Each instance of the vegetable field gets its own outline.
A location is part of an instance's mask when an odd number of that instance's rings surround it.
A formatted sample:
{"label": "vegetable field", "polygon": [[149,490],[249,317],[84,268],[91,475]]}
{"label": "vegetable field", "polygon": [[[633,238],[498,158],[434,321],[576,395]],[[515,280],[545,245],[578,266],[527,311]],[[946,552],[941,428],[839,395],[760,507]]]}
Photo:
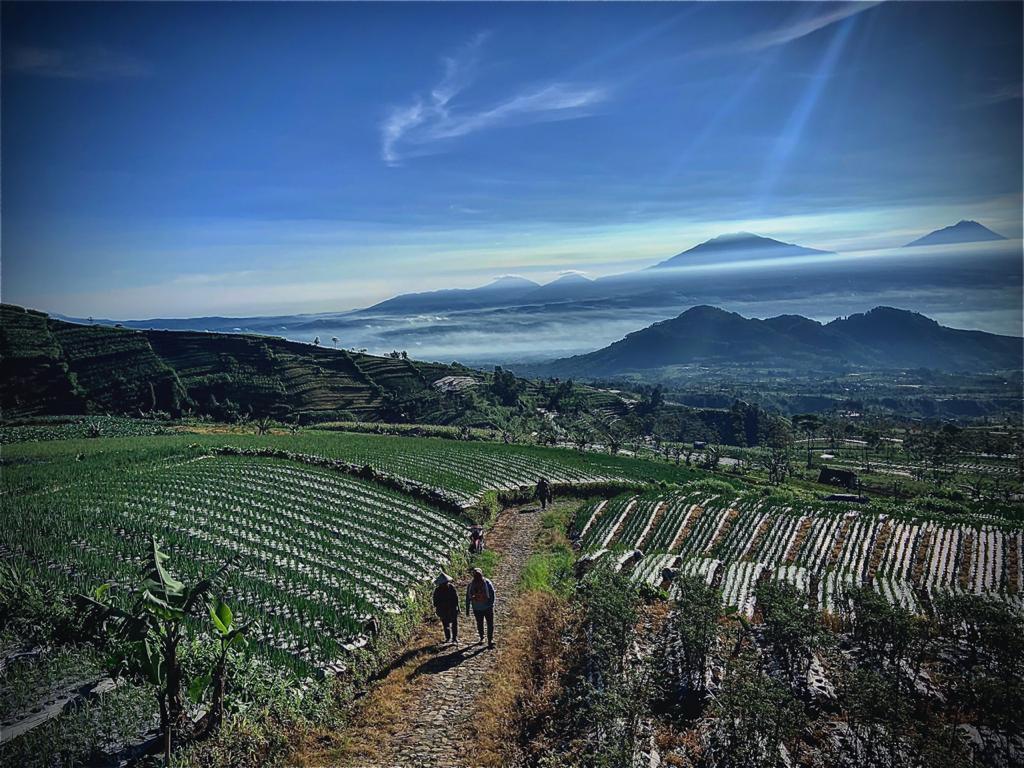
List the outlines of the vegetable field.
{"label": "vegetable field", "polygon": [[[442,489],[465,504],[473,503],[487,490],[531,489],[541,475],[558,487],[615,483],[638,486],[646,482],[684,483],[701,475],[697,471],[662,463],[555,448],[457,440],[307,430],[296,434],[259,436],[248,434],[175,434],[156,437],[129,437],[53,440],[16,444],[4,448],[14,474],[20,474],[24,465],[32,465],[31,473],[43,483],[60,475],[72,483],[85,469],[74,461],[79,455],[87,464],[100,463],[107,467],[122,462],[135,464],[157,457],[190,456],[228,446],[242,450],[283,450],[369,466],[407,480]],[[10,492],[14,494],[25,491],[15,483]]]}
{"label": "vegetable field", "polygon": [[450,516],[366,482],[340,474],[282,462],[202,456],[160,468],[92,477],[81,483],[16,502],[18,523],[0,533],[0,541],[13,554],[44,565],[70,590],[83,590],[109,579],[126,588],[135,582],[148,537],[155,535],[184,563],[183,572],[191,576],[234,556],[238,561],[228,580],[227,593],[243,614],[259,620],[258,640],[269,656],[316,666],[330,665],[341,653],[340,645],[352,640],[370,614],[400,611],[407,602],[410,587],[424,581],[446,562],[465,534],[461,523]]}
{"label": "vegetable field", "polygon": [[561,449],[495,443],[311,431],[295,435],[262,437],[234,436],[203,440],[203,445],[216,446],[226,444],[241,447],[267,446],[368,465],[377,470],[445,490],[469,505],[487,490],[510,491],[532,488],[542,475],[556,487],[617,483],[634,484],[658,481],[683,482],[696,476],[694,471],[665,464]]}
{"label": "vegetable field", "polygon": [[592,553],[639,550],[645,555],[633,569],[633,575],[653,586],[661,586],[666,567],[676,575],[696,575],[722,590],[724,603],[750,616],[754,610],[754,587],[767,580],[788,581],[806,594],[808,603],[828,613],[842,615],[848,612],[844,588],[867,585],[891,602],[914,612],[927,612],[938,594],[992,594],[1023,610],[1021,564],[1024,553],[1024,532],[1018,527],[983,520],[959,521],[889,516],[824,502],[795,509],[750,495],[739,497],[686,490],[672,493],[624,496],[583,506],[573,524],[583,548]]}
{"label": "vegetable field", "polygon": [[39,568],[64,592],[84,591],[112,579],[115,596],[135,583],[149,537],[155,535],[182,565],[183,575],[190,578],[229,558],[237,559],[228,581],[228,596],[241,615],[257,620],[257,648],[271,659],[303,669],[332,667],[344,653],[343,647],[360,636],[369,617],[401,611],[409,601],[412,588],[425,583],[464,546],[466,520],[406,494],[341,471],[262,455],[217,455],[226,446],[248,453],[271,448],[304,456],[336,459],[446,491],[464,505],[470,505],[486,490],[529,490],[542,474],[556,486],[633,483],[633,473],[653,477],[667,470],[647,463],[522,446],[310,431],[294,435],[189,435],[54,440],[7,445],[1,493],[12,524],[0,530],[0,554]]}

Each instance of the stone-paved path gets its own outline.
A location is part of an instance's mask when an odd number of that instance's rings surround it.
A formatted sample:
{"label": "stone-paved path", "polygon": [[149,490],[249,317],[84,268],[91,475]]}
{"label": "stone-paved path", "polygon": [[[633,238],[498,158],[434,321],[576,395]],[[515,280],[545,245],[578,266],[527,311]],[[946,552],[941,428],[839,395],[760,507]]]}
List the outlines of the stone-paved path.
{"label": "stone-paved path", "polygon": [[[465,617],[463,602],[459,625],[461,645],[457,649],[433,646],[441,632],[440,624],[430,626],[431,643],[417,660],[395,692],[401,703],[382,723],[377,713],[366,713],[368,725],[361,725],[358,714],[352,729],[372,729],[372,733],[353,733],[340,735],[348,746],[336,751],[329,748],[312,763],[323,765],[343,765],[354,768],[469,768],[472,764],[471,718],[477,701],[485,692],[488,674],[494,667],[496,651],[479,642],[473,617]],[[540,525],[540,511],[535,505],[504,510],[487,536],[487,546],[501,555],[491,577],[496,589],[495,626],[495,643],[500,646],[510,613],[511,603],[526,562],[533,548]],[[373,744],[373,756],[354,754],[352,743]],[[460,600],[464,601],[468,577],[457,578]],[[374,707],[374,697],[371,690],[364,706]]]}

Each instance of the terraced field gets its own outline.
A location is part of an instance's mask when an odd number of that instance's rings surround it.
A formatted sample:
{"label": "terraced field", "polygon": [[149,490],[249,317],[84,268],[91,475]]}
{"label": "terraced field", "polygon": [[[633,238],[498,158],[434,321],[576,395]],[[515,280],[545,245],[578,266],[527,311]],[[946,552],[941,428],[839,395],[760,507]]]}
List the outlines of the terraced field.
{"label": "terraced field", "polygon": [[[868,585],[891,601],[917,613],[927,611],[939,593],[994,594],[1023,610],[1021,563],[1024,556],[1024,529],[1000,523],[984,521],[959,522],[891,516],[826,502],[797,509],[769,503],[754,496],[737,497],[708,493],[682,491],[673,493],[623,496],[586,505],[573,523],[584,549],[594,557],[611,556],[624,567],[633,567],[633,575],[653,586],[662,584],[665,568],[677,574],[698,575],[723,590],[723,602],[748,616],[754,612],[754,586],[765,580],[785,580],[807,593],[809,603],[826,612],[841,615],[848,611],[844,587]],[[643,551],[644,557],[635,565],[615,552]]]}
{"label": "terraced field", "polygon": [[[339,459],[357,467],[368,464],[381,471],[425,486],[450,489],[465,506],[473,503],[483,491],[529,489],[544,474],[558,487],[631,481],[632,469],[654,478],[653,465],[559,450],[432,439],[308,432],[295,435],[178,435],[33,442],[6,446],[2,494],[11,523],[0,530],[0,546],[9,555],[42,567],[63,590],[79,592],[111,578],[124,588],[135,583],[149,537],[154,535],[186,565],[182,572],[189,577],[234,555],[240,559],[229,590],[244,615],[260,617],[263,651],[286,662],[323,667],[337,660],[340,645],[357,638],[367,617],[402,610],[412,587],[424,583],[464,544],[466,520],[409,496],[337,469],[312,466],[319,457]],[[271,448],[303,458],[293,461],[262,455]],[[217,452],[226,444],[255,455],[223,456]]]}
{"label": "terraced field", "polygon": [[176,416],[188,411],[226,418],[220,409],[229,399],[242,414],[309,421],[356,417],[365,419],[381,416],[385,397],[433,397],[433,381],[463,371],[449,366],[354,353],[328,347],[297,343],[269,336],[183,331],[140,330],[70,323],[4,303],[0,307],[0,355],[6,374],[0,381],[0,404],[5,418],[92,413],[130,414],[159,410]]}
{"label": "terraced field", "polygon": [[226,589],[243,614],[260,620],[259,640],[269,656],[316,666],[328,665],[341,654],[340,645],[353,640],[370,614],[400,611],[407,603],[409,588],[425,581],[450,558],[465,536],[462,521],[369,483],[338,473],[278,461],[200,457],[179,463],[127,473],[98,474],[75,486],[12,501],[15,523],[0,532],[0,543],[10,554],[47,567],[53,579],[69,591],[84,590],[109,579],[126,590],[136,583],[148,539],[155,535],[176,557],[184,574],[194,576],[230,558],[238,558]]}
{"label": "terraced field", "polygon": [[62,350],[47,328],[48,317],[42,313],[30,311],[0,303],[0,355],[4,368],[4,386],[0,387],[0,406],[5,414],[63,409],[67,403],[73,406],[68,412],[79,412],[82,400],[62,363]]}

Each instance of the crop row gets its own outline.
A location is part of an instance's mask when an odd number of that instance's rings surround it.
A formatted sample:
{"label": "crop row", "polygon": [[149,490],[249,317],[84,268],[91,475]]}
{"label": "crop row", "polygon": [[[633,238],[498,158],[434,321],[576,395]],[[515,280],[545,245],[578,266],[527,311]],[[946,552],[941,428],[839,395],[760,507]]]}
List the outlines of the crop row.
{"label": "crop row", "polygon": [[649,555],[633,568],[635,577],[653,585],[661,582],[660,571],[670,562],[680,574],[697,565],[712,568],[713,579],[722,589],[725,604],[750,613],[754,586],[763,578],[787,579],[808,594],[808,600],[825,610],[842,610],[842,585],[869,585],[893,602],[920,611],[933,594],[945,592],[996,593],[1015,603],[1022,591],[1021,563],[1024,558],[1024,531],[977,522],[957,523],[889,516],[824,504],[797,510],[767,503],[758,497],[725,498],[684,490],[662,495],[624,496],[584,507],[573,524],[583,549],[590,552],[638,549]]}
{"label": "crop row", "polygon": [[408,601],[410,587],[430,579],[466,534],[460,522],[444,513],[350,476],[279,461],[214,457],[150,470],[97,475],[72,488],[19,499],[15,524],[0,532],[0,541],[12,551],[44,567],[71,588],[87,588],[107,579],[128,587],[137,576],[138,557],[150,535],[158,535],[184,575],[193,576],[231,557],[238,559],[226,586],[243,615],[259,620],[259,635],[269,647],[312,663],[330,658],[371,613],[399,611]]}

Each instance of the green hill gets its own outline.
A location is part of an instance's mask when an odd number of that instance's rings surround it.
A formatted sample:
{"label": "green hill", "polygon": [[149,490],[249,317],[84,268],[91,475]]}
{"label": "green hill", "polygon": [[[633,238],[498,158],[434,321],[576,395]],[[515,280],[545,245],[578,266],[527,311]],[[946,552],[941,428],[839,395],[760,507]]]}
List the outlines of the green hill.
{"label": "green hill", "polygon": [[0,305],[0,360],[5,372],[0,388],[0,407],[5,418],[50,414],[166,412],[176,416],[189,411],[221,417],[237,412],[257,417],[327,419],[348,415],[365,419],[386,418],[396,404],[414,398],[440,397],[431,385],[441,377],[467,375],[464,369],[310,346],[273,337],[169,331],[147,331],[69,323],[13,305]]}
{"label": "green hill", "polygon": [[658,322],[594,352],[527,368],[532,374],[592,378],[678,365],[732,365],[763,366],[800,371],[864,367],[878,370],[924,368],[946,371],[985,371],[1021,368],[1021,338],[945,327],[918,313],[883,306],[824,324],[795,315],[785,315],[764,320],[744,317],[715,307],[696,306],[671,319]]}

